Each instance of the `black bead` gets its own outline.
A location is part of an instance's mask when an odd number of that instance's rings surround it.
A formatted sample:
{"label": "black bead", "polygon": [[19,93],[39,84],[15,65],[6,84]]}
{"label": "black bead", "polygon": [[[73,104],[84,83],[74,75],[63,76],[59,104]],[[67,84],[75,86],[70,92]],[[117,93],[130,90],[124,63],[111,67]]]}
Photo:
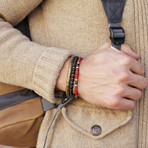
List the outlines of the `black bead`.
{"label": "black bead", "polygon": [[71,89],[70,92],[71,94],[73,91],[73,89]]}
{"label": "black bead", "polygon": [[72,70],[71,74],[75,73],[76,70]]}
{"label": "black bead", "polygon": [[70,82],[70,85],[73,85],[74,83],[75,82]]}
{"label": "black bead", "polygon": [[70,89],[74,88],[72,87],[74,86],[70,86]]}
{"label": "black bead", "polygon": [[74,80],[72,79],[70,79],[70,82],[74,82]]}
{"label": "black bead", "polygon": [[72,78],[71,81],[74,82],[74,78]]}
{"label": "black bead", "polygon": [[76,81],[75,84],[78,84],[78,81]]}
{"label": "black bead", "polygon": [[75,75],[72,75],[72,78],[75,78]]}

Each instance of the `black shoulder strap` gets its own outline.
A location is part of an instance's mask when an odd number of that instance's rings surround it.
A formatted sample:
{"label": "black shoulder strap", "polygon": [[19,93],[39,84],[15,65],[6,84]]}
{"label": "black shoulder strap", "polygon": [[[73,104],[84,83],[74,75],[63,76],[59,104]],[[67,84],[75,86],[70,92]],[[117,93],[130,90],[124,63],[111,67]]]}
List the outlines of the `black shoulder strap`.
{"label": "black shoulder strap", "polygon": [[46,112],[46,111],[57,107],[57,105],[48,101],[45,99],[41,97],[33,91],[28,89],[24,89],[16,91],[6,94],[2,95],[0,95],[0,110],[2,110],[9,107],[16,105],[31,99],[38,97],[40,97],[42,106],[43,107],[43,111]]}
{"label": "black shoulder strap", "polygon": [[102,0],[103,6],[108,19],[108,22],[111,23],[121,23],[122,19],[122,16],[126,0]]}
{"label": "black shoulder strap", "polygon": [[121,46],[121,44],[123,44],[125,40],[125,34],[124,30],[120,25],[120,24],[122,20],[122,16],[125,5],[126,0],[101,0],[107,17],[109,23],[110,37],[112,44],[112,46],[120,50]]}
{"label": "black shoulder strap", "polygon": [[0,110],[2,110],[6,108],[10,107],[23,102],[31,99],[34,98],[38,97],[38,96],[34,91],[27,89],[24,89],[16,91],[6,94],[2,95],[0,95]]}

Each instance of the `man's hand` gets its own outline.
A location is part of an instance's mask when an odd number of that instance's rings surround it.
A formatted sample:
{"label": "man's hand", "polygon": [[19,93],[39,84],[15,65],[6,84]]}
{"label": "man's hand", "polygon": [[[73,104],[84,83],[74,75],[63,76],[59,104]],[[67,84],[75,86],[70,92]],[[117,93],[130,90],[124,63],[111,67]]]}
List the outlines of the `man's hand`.
{"label": "man's hand", "polygon": [[143,77],[144,71],[144,67],[138,60],[138,55],[134,53],[128,45],[122,45],[122,47],[121,51],[119,51],[115,49],[110,48],[110,44],[106,43],[98,50],[87,58],[83,60],[82,61],[80,66],[79,85],[78,83],[79,92],[79,96],[81,97],[89,103],[96,105],[96,106],[105,107],[112,109],[117,109],[130,110],[134,108],[135,102],[137,100],[141,98],[141,90],[143,90],[147,85],[147,79]]}

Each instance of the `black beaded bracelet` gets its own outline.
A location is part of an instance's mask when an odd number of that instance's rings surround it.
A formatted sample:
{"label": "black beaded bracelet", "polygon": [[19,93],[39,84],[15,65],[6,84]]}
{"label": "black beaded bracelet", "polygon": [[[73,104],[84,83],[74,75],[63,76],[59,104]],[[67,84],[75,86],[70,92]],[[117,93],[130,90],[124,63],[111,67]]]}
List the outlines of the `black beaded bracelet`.
{"label": "black beaded bracelet", "polygon": [[79,58],[77,55],[76,57],[74,57],[72,64],[70,77],[69,86],[69,96],[73,94],[73,87],[75,78],[76,66],[77,62]]}

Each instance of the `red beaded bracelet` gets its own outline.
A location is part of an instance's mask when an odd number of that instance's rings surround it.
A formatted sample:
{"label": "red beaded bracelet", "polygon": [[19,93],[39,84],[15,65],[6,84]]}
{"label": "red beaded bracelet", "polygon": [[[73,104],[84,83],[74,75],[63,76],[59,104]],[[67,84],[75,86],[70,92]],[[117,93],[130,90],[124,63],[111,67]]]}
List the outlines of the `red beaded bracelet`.
{"label": "red beaded bracelet", "polygon": [[82,59],[81,57],[80,57],[77,62],[75,76],[75,98],[78,98],[78,83],[79,73],[79,69],[80,63]]}

